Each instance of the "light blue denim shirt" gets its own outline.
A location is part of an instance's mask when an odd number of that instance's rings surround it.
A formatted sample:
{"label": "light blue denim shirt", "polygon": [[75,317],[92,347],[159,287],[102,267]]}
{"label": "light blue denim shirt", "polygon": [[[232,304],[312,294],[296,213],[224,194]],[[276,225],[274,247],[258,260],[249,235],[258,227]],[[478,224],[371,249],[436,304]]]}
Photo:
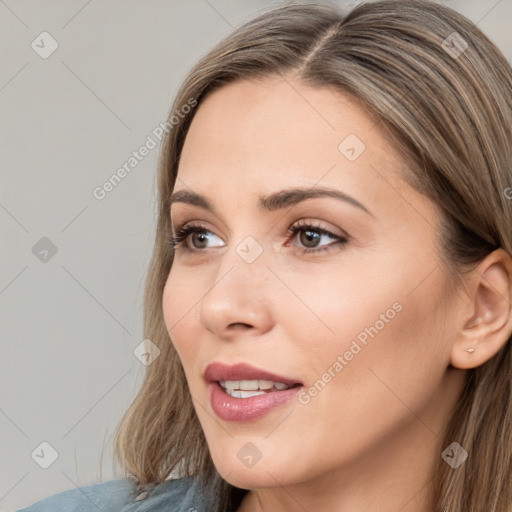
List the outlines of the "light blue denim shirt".
{"label": "light blue denim shirt", "polygon": [[143,491],[138,494],[134,492],[134,480],[126,479],[113,480],[88,486],[68,490],[55,494],[17,511],[18,512],[211,512],[214,508],[213,504],[199,487],[199,479],[192,477],[184,477],[179,479],[167,480],[148,491]]}

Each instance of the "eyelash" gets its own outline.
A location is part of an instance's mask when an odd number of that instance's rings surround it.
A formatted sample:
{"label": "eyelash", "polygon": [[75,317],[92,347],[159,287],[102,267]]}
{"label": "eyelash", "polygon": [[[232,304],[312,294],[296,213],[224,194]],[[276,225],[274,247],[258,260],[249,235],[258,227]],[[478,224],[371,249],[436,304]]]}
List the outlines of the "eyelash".
{"label": "eyelash", "polygon": [[[335,248],[335,246],[342,247],[349,243],[347,238],[336,235],[320,226],[316,226],[311,224],[297,224],[288,228],[287,236],[291,236],[293,237],[300,232],[312,231],[322,235],[326,235],[334,239],[336,243],[329,244],[318,248],[300,248],[298,252],[307,253],[317,253],[331,250]],[[192,233],[211,233],[211,231],[205,227],[200,225],[188,225],[190,226],[179,227],[174,235],[170,238],[169,242],[174,249],[188,238]],[[185,245],[184,248],[189,252],[194,252],[198,253],[206,251],[204,249],[198,249],[190,248]]]}

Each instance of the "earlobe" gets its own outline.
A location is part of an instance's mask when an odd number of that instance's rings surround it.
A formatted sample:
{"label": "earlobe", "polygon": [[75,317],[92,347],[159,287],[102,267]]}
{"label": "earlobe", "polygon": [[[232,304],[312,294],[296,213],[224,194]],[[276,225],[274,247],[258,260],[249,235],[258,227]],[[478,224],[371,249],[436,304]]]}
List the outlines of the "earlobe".
{"label": "earlobe", "polygon": [[[452,349],[451,360],[451,364],[455,367],[461,369],[469,369],[477,367],[483,364],[495,354],[489,354],[488,347],[484,346],[485,344],[481,335],[483,332],[481,327],[484,323],[483,317],[478,317],[471,323],[471,327],[466,327],[461,334],[460,338],[454,345]],[[490,315],[486,314],[486,322]],[[480,330],[480,336],[477,334]]]}
{"label": "earlobe", "polygon": [[450,362],[454,367],[461,369],[468,369],[475,368],[485,363],[500,351],[508,341],[512,333],[512,260],[508,254],[501,249],[497,249],[486,257],[471,273],[474,278],[471,285],[469,297],[471,301],[471,311],[464,323],[452,347]]}

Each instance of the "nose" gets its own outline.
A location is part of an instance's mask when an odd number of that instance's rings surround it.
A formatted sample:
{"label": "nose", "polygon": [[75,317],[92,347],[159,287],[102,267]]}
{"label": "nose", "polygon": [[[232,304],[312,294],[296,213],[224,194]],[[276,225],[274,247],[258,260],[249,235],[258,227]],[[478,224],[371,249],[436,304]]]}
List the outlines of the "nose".
{"label": "nose", "polygon": [[267,267],[268,259],[263,251],[255,260],[245,257],[246,244],[242,243],[223,254],[216,272],[212,277],[209,287],[199,304],[199,318],[203,327],[219,338],[226,340],[232,340],[241,334],[253,336],[261,335],[269,331],[273,324],[273,310],[274,306],[272,289],[276,286],[275,278],[272,273]]}

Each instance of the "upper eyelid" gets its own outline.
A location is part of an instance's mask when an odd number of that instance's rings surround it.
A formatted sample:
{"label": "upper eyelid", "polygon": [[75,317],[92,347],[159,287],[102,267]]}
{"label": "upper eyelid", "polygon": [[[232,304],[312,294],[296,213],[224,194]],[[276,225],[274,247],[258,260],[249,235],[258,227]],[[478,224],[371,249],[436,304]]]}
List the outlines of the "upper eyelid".
{"label": "upper eyelid", "polygon": [[181,230],[183,229],[194,228],[198,229],[202,228],[207,230],[215,234],[203,221],[197,221],[191,220],[193,221],[187,221],[180,223],[176,223],[178,224],[174,227],[173,227],[171,222],[171,231],[172,233],[176,233]]}
{"label": "upper eyelid", "polygon": [[[176,222],[176,228],[173,227],[175,215],[170,214],[170,228],[174,231],[183,227],[186,225],[195,225],[196,223],[203,224],[209,224],[209,221],[194,219],[194,216],[189,213],[182,213],[177,217],[181,216],[192,217],[192,220],[189,220]],[[315,219],[316,216],[314,212],[310,215],[305,215],[294,221],[290,226],[295,224],[297,222],[303,222],[308,224],[320,222],[325,222],[334,226],[333,221],[305,220],[306,219]],[[348,233],[343,229],[339,227],[330,228],[321,226],[323,229],[331,231],[335,234],[334,231],[338,230],[342,232],[339,236],[348,236]],[[219,221],[229,234],[233,234],[233,230],[221,219],[215,216],[215,222]],[[271,229],[266,232],[269,233],[275,229],[280,223],[284,223],[284,219],[282,218],[277,222],[272,224]],[[316,214],[322,216],[327,212],[322,209]],[[211,228],[205,226],[206,230]],[[174,203],[177,204],[185,204],[183,203]],[[207,217],[208,213],[206,213]]]}
{"label": "upper eyelid", "polygon": [[[200,220],[190,220],[188,221],[180,222],[176,222],[177,230],[186,225],[198,223],[202,224],[208,221]],[[232,229],[226,224],[219,217],[215,216],[215,221],[220,223],[226,230],[230,234],[232,234]],[[187,203],[181,203],[179,202],[174,204],[184,205],[184,212],[177,216],[188,216],[191,214],[187,213],[186,207],[189,206]],[[174,217],[169,209],[170,223],[171,229],[173,229],[173,220],[176,216],[175,213]],[[202,211],[207,216],[211,215],[208,212]]]}

